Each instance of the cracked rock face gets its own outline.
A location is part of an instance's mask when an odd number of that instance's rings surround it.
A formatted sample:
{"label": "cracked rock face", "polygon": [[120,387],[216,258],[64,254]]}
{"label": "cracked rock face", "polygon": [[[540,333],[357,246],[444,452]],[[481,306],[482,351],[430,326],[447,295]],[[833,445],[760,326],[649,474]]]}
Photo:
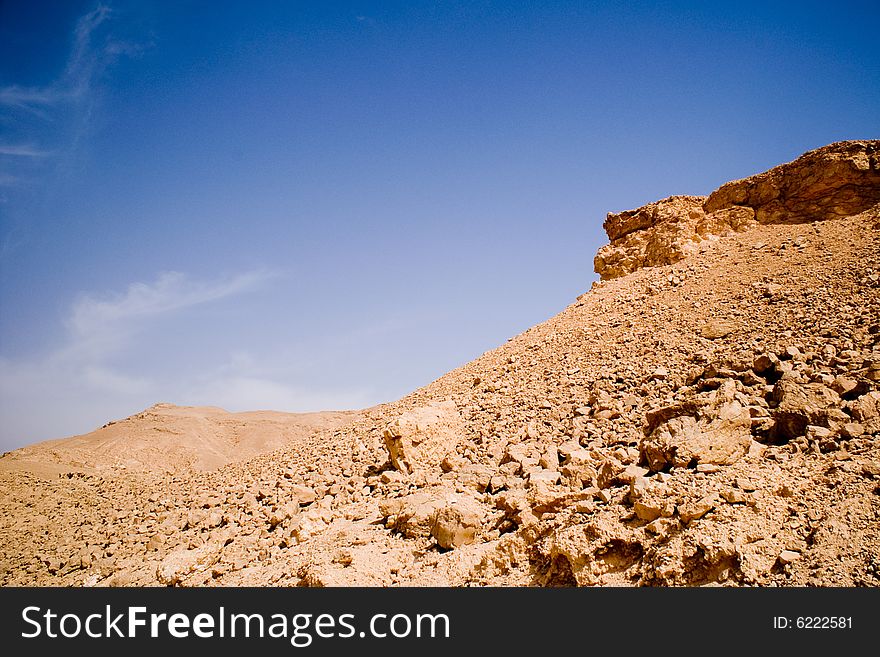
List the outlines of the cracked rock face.
{"label": "cracked rock face", "polygon": [[766,172],[740,180],[727,183],[711,194],[704,204],[704,210],[708,213],[735,207],[746,207],[754,210],[755,219],[761,224],[804,223],[843,217],[857,214],[880,202],[880,140],[838,142],[806,153],[790,163],[780,165]]}
{"label": "cracked rock face", "polygon": [[604,224],[610,243],[599,250],[594,261],[595,271],[605,280],[625,275],[645,267],[672,264],[699,250],[702,243],[747,230],[755,224],[805,223],[855,215],[880,203],[880,140],[839,142],[806,153],[792,162],[780,165],[766,172],[725,184],[708,196],[673,196],[636,209],[618,213],[609,213]]}
{"label": "cracked rock face", "polygon": [[[641,444],[641,450],[644,458],[651,470],[658,471],[669,466],[685,467],[703,464],[730,465],[746,454],[752,441],[750,430],[751,422],[749,411],[735,398],[736,388],[733,379],[726,379],[720,389],[705,396],[709,398],[696,404],[691,402],[655,412],[655,417],[668,417],[651,430]],[[692,410],[695,405],[698,410]]]}

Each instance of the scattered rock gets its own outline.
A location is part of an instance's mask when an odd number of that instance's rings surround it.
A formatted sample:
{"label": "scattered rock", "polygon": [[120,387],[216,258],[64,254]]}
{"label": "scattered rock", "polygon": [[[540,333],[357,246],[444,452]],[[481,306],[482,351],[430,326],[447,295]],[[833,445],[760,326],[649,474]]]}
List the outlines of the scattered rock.
{"label": "scattered rock", "polygon": [[431,534],[432,519],[436,511],[446,506],[445,500],[435,498],[427,493],[415,493],[404,497],[385,500],[379,503],[379,512],[386,521],[386,526],[396,530],[408,538],[424,538]]}
{"label": "scattered rock", "polygon": [[661,538],[667,538],[676,529],[681,525],[677,518],[667,517],[659,517],[654,520],[645,526],[645,530]]}
{"label": "scattered rock", "polygon": [[219,556],[219,546],[213,545],[207,545],[200,548],[176,550],[165,557],[156,569],[156,579],[162,584],[169,586],[174,586],[179,584],[187,577],[197,570],[205,570],[215,563]]}
{"label": "scattered rock", "polygon": [[860,423],[845,423],[840,430],[840,435],[845,438],[857,438],[861,436],[865,433],[865,426]]}
{"label": "scattered rock", "polygon": [[317,498],[315,490],[309,487],[300,485],[294,485],[290,487],[290,494],[297,500],[299,505],[306,506],[313,503]]}
{"label": "scattered rock", "polygon": [[659,504],[639,501],[634,503],[633,508],[636,515],[642,520],[650,522],[662,516],[662,509]]}
{"label": "scattered rock", "polygon": [[542,469],[537,471],[536,471],[529,474],[528,481],[530,485],[536,485],[541,483],[550,484],[557,484],[560,480],[560,475],[559,471]]}
{"label": "scattered rock", "polygon": [[469,508],[461,505],[450,505],[437,510],[433,515],[431,521],[431,534],[442,548],[451,549],[473,543],[481,527],[482,517],[473,507]]}
{"label": "scattered rock", "polygon": [[754,506],[755,502],[753,494],[736,488],[727,488],[721,490],[720,495],[728,504],[744,504]]}
{"label": "scattered rock", "polygon": [[835,377],[830,387],[842,397],[855,390],[859,384],[857,380],[852,378],[838,375],[840,376]]}
{"label": "scattered rock", "polygon": [[652,378],[656,380],[665,380],[669,375],[669,370],[665,367],[660,367],[656,368],[652,374]]}
{"label": "scattered rock", "polygon": [[603,461],[596,478],[596,484],[599,489],[604,489],[609,487],[616,483],[620,474],[624,472],[624,467],[616,459],[608,458]]}
{"label": "scattered rock", "polygon": [[713,340],[726,337],[735,331],[737,327],[734,323],[728,320],[718,319],[713,319],[703,325],[700,329],[700,335],[705,338]]}
{"label": "scattered rock", "polygon": [[688,524],[694,521],[702,518],[716,507],[718,501],[716,494],[711,494],[692,502],[688,503],[678,507],[678,515],[681,522]]}
{"label": "scattered rock", "polygon": [[875,434],[880,433],[880,392],[872,390],[850,404],[852,416],[858,423],[863,424],[863,433]]}
{"label": "scattered rock", "polygon": [[631,484],[635,481],[642,478],[648,474],[649,470],[634,464],[630,464],[623,469],[624,470],[617,475],[617,481],[618,481],[624,484]]}
{"label": "scattered rock", "polygon": [[787,565],[792,563],[800,559],[802,555],[798,552],[790,550],[782,550],[778,558],[783,565]]}
{"label": "scattered rock", "polygon": [[769,353],[764,353],[755,357],[753,364],[753,370],[758,374],[764,374],[773,370],[779,363],[779,359],[775,354]]}

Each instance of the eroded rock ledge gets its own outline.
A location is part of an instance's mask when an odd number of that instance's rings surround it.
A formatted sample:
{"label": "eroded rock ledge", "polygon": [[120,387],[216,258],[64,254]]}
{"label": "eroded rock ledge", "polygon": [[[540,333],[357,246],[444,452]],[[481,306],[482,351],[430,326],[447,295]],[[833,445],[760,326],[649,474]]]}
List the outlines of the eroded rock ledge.
{"label": "eroded rock ledge", "polygon": [[708,196],[673,196],[633,210],[608,214],[603,226],[611,242],[599,250],[594,261],[595,271],[605,280],[625,275],[641,268],[674,263],[700,248],[702,242],[746,230],[755,224],[802,223],[851,216],[880,203],[880,140],[838,142],[806,153],[795,160],[750,177],[725,184]]}

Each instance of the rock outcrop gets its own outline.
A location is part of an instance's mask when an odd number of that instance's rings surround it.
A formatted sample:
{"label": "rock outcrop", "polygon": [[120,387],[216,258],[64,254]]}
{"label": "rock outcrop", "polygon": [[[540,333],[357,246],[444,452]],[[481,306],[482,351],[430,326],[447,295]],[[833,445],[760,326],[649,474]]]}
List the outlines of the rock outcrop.
{"label": "rock outcrop", "polygon": [[604,279],[616,278],[644,267],[675,263],[698,250],[701,242],[736,232],[742,232],[755,224],[754,212],[747,208],[737,207],[725,208],[709,214],[702,209],[707,197],[699,196],[673,196],[637,209],[616,214],[609,213],[603,226],[612,242],[599,250],[594,260],[595,271]]}
{"label": "rock outcrop", "polygon": [[611,242],[599,250],[594,261],[595,270],[603,280],[619,277],[645,267],[672,264],[697,251],[703,242],[746,230],[756,224],[804,223],[854,215],[880,203],[880,140],[839,142],[806,153],[792,162],[780,165],[766,172],[725,184],[708,196],[673,196],[630,211],[608,214],[603,226]]}
{"label": "rock outcrop", "polygon": [[857,214],[880,202],[880,140],[839,142],[808,152],[791,162],[775,167],[769,171],[723,185],[709,196],[703,205],[706,214],[736,207],[752,208],[756,221],[762,224],[803,223],[843,217]]}

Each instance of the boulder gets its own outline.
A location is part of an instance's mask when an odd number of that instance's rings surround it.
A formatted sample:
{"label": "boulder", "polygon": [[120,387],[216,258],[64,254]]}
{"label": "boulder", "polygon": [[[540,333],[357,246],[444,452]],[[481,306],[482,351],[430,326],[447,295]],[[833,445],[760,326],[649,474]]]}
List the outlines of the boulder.
{"label": "boulder", "polygon": [[876,391],[872,391],[863,395],[854,401],[850,402],[850,408],[852,413],[852,417],[862,426],[864,433],[873,434],[880,433],[880,392]]}
{"label": "boulder", "polygon": [[444,549],[449,549],[473,542],[482,525],[483,508],[475,499],[462,495],[437,496],[426,492],[419,492],[404,497],[384,500],[379,505],[380,514],[386,521],[386,527],[397,530],[407,538],[426,538],[432,535]]}
{"label": "boulder", "polygon": [[272,509],[269,515],[269,524],[274,527],[294,518],[298,516],[300,512],[299,504],[295,502],[290,502],[276,506]]}
{"label": "boulder", "polygon": [[600,489],[605,489],[617,483],[618,476],[624,471],[624,467],[618,460],[611,458],[606,458],[599,468],[596,478],[596,486]]}
{"label": "boulder", "polygon": [[634,503],[633,509],[637,517],[638,517],[642,520],[650,522],[662,516],[662,509],[661,505],[647,501],[639,501]]}
{"label": "boulder", "polygon": [[481,527],[482,521],[482,516],[473,505],[459,503],[442,507],[435,512],[431,519],[431,535],[436,539],[439,546],[444,549],[451,549],[474,543]]}
{"label": "boulder", "polygon": [[504,513],[506,519],[519,527],[531,525],[538,521],[538,517],[533,511],[532,506],[526,493],[521,490],[504,491],[495,497],[495,507]]}
{"label": "boulder", "polygon": [[839,420],[846,420],[845,416],[841,417],[840,413],[841,398],[836,392],[820,383],[799,384],[790,379],[782,379],[774,386],[771,397],[776,406],[772,413],[775,423],[771,432],[773,440],[783,442],[805,435],[808,426],[829,427]]}
{"label": "boulder", "polygon": [[529,474],[528,479],[529,486],[534,486],[542,484],[554,485],[560,482],[560,472],[553,470],[541,469],[533,471]]}
{"label": "boulder", "polygon": [[778,559],[780,563],[784,565],[788,565],[800,559],[802,555],[800,552],[791,550],[782,550],[779,555]]}
{"label": "boulder", "polygon": [[304,485],[294,484],[289,489],[290,493],[295,497],[299,505],[304,506],[311,504],[316,500],[316,493],[314,489]]}
{"label": "boulder", "polygon": [[194,572],[204,570],[218,561],[221,545],[208,544],[196,549],[182,549],[171,552],[159,564],[156,571],[156,578],[162,585],[173,586],[180,584],[182,580]]}
{"label": "boulder", "polygon": [[453,453],[463,431],[462,419],[453,401],[429,402],[426,406],[417,408],[402,415],[387,425],[383,432],[384,441],[392,466],[404,474],[410,474],[419,469],[428,469],[439,468],[441,463],[446,456]]}
{"label": "boulder", "polygon": [[380,514],[386,521],[386,527],[397,530],[407,538],[424,538],[430,536],[433,516],[437,510],[447,505],[445,501],[432,496],[427,493],[415,493],[404,497],[384,500],[379,505]]}
{"label": "boulder", "polygon": [[735,323],[731,321],[723,319],[712,319],[707,322],[701,327],[699,332],[701,336],[707,339],[717,339],[726,337],[735,331],[737,327]]}
{"label": "boulder", "polygon": [[710,494],[692,502],[683,505],[678,508],[678,515],[681,522],[688,524],[703,517],[717,506],[718,498],[716,494]]}
{"label": "boulder", "polygon": [[568,483],[576,488],[582,488],[595,482],[597,477],[597,473],[591,453],[587,450],[581,448],[567,451],[567,457],[560,469],[560,473],[568,482]]}
{"label": "boulder", "polygon": [[460,486],[480,492],[484,492],[489,487],[493,474],[493,470],[487,466],[476,464],[466,464],[457,474],[456,480]]}
{"label": "boulder", "polygon": [[690,467],[702,464],[730,465],[747,453],[751,442],[751,419],[749,411],[735,397],[736,390],[734,381],[726,380],[718,390],[677,405],[655,410],[648,417],[647,435],[640,443],[641,458],[653,472],[671,466]]}

